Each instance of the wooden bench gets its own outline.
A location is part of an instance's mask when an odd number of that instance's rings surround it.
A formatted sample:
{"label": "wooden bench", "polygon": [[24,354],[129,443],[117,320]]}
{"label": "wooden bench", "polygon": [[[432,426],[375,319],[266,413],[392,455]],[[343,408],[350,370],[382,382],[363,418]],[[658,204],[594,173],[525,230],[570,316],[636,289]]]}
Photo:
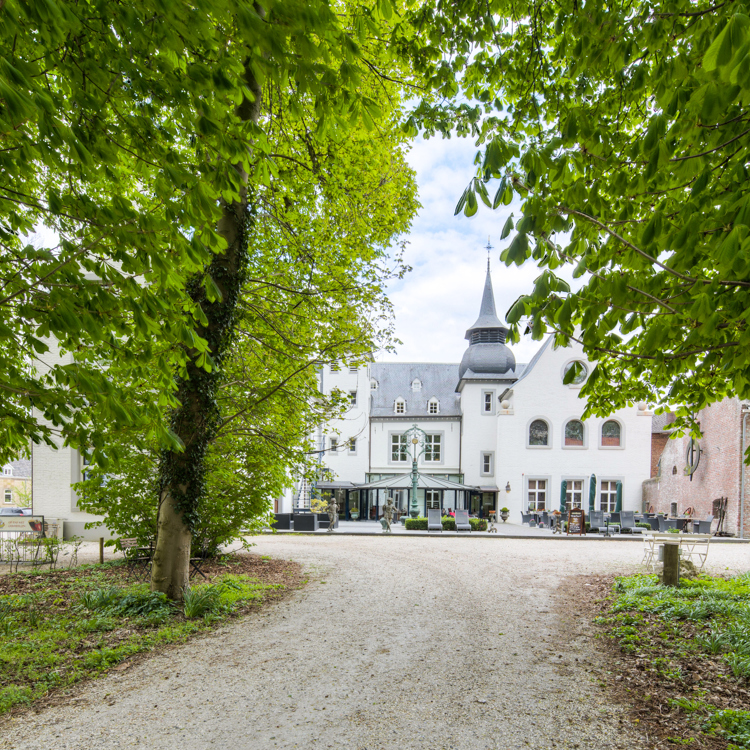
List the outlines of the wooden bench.
{"label": "wooden bench", "polygon": [[149,573],[153,555],[153,548],[151,545],[147,547],[139,546],[137,538],[119,538],[118,545],[124,554],[127,566],[127,572],[129,579],[133,574],[140,575],[142,570],[144,578]]}

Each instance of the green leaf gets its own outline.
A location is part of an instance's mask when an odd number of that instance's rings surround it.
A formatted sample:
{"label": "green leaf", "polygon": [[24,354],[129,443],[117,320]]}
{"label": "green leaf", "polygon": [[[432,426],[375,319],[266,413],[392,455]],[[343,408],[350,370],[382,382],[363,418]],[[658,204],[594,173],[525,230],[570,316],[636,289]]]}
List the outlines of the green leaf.
{"label": "green leaf", "polygon": [[513,230],[514,226],[513,217],[512,212],[506,221],[503,227],[501,234],[500,239],[506,239],[512,230]]}
{"label": "green leaf", "polygon": [[702,66],[705,71],[714,71],[718,66],[724,65],[730,61],[732,48],[730,30],[731,32],[731,22],[730,20],[716,36],[703,57]]}

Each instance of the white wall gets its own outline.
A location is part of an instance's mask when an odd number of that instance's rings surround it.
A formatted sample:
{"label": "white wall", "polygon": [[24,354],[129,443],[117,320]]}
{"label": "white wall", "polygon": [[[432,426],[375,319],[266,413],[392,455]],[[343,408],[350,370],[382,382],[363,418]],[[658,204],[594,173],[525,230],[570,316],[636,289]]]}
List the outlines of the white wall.
{"label": "white wall", "polygon": [[[461,401],[463,416],[462,467],[465,484],[485,487],[498,486],[498,433],[497,429],[498,397],[505,389],[505,385],[490,382],[486,383],[465,382],[461,394]],[[483,452],[493,452],[493,471],[491,476],[482,476],[480,458]],[[492,409],[490,413],[485,413],[483,408],[485,392],[492,392]]]}
{"label": "white wall", "polygon": [[[563,430],[568,418],[581,418],[586,403],[579,398],[580,387],[562,384],[565,365],[575,359],[586,362],[590,373],[593,368],[586,360],[579,346],[555,349],[549,344],[528,377],[513,386],[509,410],[500,410],[497,422],[499,457],[497,483],[502,489],[508,481],[512,491],[508,497],[503,491],[500,501],[511,510],[511,521],[520,522],[519,511],[527,507],[527,481],[530,477],[547,478],[547,508],[560,508],[561,480],[584,479],[583,506],[588,510],[588,478],[594,472],[597,477],[597,508],[599,508],[599,488],[602,480],[622,481],[623,485],[623,510],[641,510],[641,484],[650,475],[651,413],[639,410],[635,405],[612,414],[622,425],[622,448],[600,448],[600,428],[605,419],[593,418],[585,421],[586,439],[584,448],[563,447]],[[550,447],[527,447],[527,433],[530,422],[536,418],[544,418],[550,425]]]}
{"label": "white wall", "polygon": [[437,474],[455,474],[459,473],[461,422],[457,419],[419,419],[413,418],[376,421],[371,424],[372,440],[372,473],[398,474],[411,472],[411,446],[408,450],[409,458],[406,462],[391,462],[391,437],[392,433],[403,434],[415,424],[427,434],[441,434],[441,462],[425,461],[423,455],[419,460],[419,467],[423,472]]}
{"label": "white wall", "polygon": [[[63,519],[65,538],[74,535],[83,536],[92,539],[110,535],[105,529],[85,530],[85,523],[102,521],[103,517],[75,510],[76,504],[76,496],[70,485],[80,480],[80,456],[77,450],[62,446],[62,441],[56,438],[57,450],[45,445],[32,445],[33,499],[33,512],[51,519]],[[45,343],[51,348],[46,354],[39,356],[39,360],[36,364],[38,370],[43,371],[57,365],[71,364],[73,360],[72,355],[67,353],[61,355],[54,339],[46,339]],[[40,414],[35,411],[35,418],[40,419]]]}

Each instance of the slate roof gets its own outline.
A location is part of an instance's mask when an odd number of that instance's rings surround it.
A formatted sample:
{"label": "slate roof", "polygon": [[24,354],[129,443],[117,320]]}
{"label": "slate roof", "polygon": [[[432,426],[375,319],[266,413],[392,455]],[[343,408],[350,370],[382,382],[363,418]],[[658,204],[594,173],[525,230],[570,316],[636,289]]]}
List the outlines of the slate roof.
{"label": "slate roof", "polygon": [[[375,363],[370,366],[371,377],[378,381],[378,389],[370,391],[371,397],[371,417],[432,417],[461,416],[459,395],[454,392],[458,379],[459,364],[431,363]],[[439,399],[439,415],[429,415],[427,404],[432,397]],[[406,403],[405,413],[401,415],[394,414],[394,404],[397,397],[402,397]],[[415,379],[419,379],[423,385],[420,391],[412,391],[411,384]]]}
{"label": "slate roof", "polygon": [[489,266],[488,266],[483,295],[480,307],[480,313],[478,318],[474,324],[466,331],[465,338],[470,341],[472,331],[478,329],[491,329],[500,328],[507,333],[507,329],[502,323],[497,316],[493,290]]}
{"label": "slate roof", "polygon": [[481,380],[485,381],[490,380],[495,381],[515,383],[522,377],[529,365],[522,363],[516,363],[515,367],[501,374],[489,373],[477,373],[470,369],[466,370],[461,379],[464,380]]}
{"label": "slate roof", "polygon": [[670,432],[670,424],[674,421],[675,415],[669,411],[661,414],[655,415],[652,418],[652,433],[666,432]]}
{"label": "slate roof", "polygon": [[12,478],[23,478],[30,479],[32,475],[31,459],[20,459],[18,460],[6,463],[4,466],[10,465],[13,470]]}

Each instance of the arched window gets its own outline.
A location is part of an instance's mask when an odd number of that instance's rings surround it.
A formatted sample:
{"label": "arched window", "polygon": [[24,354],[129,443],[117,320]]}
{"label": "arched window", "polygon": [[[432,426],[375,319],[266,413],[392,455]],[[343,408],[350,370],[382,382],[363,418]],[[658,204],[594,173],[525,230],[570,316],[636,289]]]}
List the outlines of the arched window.
{"label": "arched window", "polygon": [[411,389],[414,391],[421,391],[422,385],[421,381],[417,378],[416,378],[412,381],[411,385]]}
{"label": "arched window", "polygon": [[579,420],[572,419],[568,421],[565,426],[564,441],[564,446],[579,447],[584,447],[584,424]]}
{"label": "arched window", "polygon": [[622,437],[622,429],[620,423],[614,420],[608,420],[602,425],[601,444],[604,447],[621,447]]}
{"label": "arched window", "polygon": [[377,390],[378,388],[378,382],[376,379],[372,378],[370,382],[370,389],[373,390]]}
{"label": "arched window", "polygon": [[549,443],[549,427],[547,422],[541,419],[536,419],[529,425],[529,446],[547,446]]}
{"label": "arched window", "polygon": [[439,414],[439,403],[438,399],[433,397],[428,403],[428,414]]}
{"label": "arched window", "polygon": [[395,400],[394,409],[395,414],[404,414],[405,412],[406,403],[404,399],[399,397]]}

